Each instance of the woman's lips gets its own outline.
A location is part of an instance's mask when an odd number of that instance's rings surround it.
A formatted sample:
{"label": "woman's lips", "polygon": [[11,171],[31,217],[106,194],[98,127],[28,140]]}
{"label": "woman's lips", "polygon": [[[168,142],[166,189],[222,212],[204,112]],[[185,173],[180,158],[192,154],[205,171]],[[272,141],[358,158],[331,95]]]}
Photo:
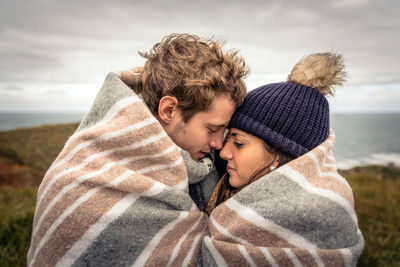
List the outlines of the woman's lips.
{"label": "woman's lips", "polygon": [[235,171],[235,169],[229,166],[227,166],[226,170],[228,173],[234,171]]}

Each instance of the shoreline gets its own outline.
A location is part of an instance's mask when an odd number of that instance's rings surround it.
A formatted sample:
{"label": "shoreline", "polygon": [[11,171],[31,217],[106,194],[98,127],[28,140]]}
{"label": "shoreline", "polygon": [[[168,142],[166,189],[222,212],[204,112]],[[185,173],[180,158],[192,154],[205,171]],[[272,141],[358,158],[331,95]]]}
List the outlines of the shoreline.
{"label": "shoreline", "polygon": [[[35,186],[39,185],[45,173],[59,153],[68,139],[78,127],[78,122],[74,123],[48,124],[40,126],[4,131],[0,131],[0,185],[9,185],[18,187]],[[336,159],[338,171],[343,176],[356,174],[360,173],[374,176],[379,179],[386,178],[395,179],[400,178],[400,153],[381,153],[357,159],[344,160]]]}

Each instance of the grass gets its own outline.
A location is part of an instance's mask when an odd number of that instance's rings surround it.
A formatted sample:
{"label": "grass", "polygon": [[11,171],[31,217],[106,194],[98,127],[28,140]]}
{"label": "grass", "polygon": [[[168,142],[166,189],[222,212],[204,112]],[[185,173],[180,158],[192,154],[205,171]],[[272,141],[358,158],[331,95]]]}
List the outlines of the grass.
{"label": "grass", "polygon": [[47,125],[39,127],[22,129],[4,132],[0,132],[0,155],[6,156],[17,162],[22,163],[32,168],[45,172],[61,150],[69,136],[71,136],[79,124],[73,124]]}
{"label": "grass", "polygon": [[[400,172],[398,169],[379,166],[371,167],[359,168],[358,172],[350,175],[345,175],[353,189],[357,214],[359,219],[359,226],[363,234],[366,244],[364,251],[359,261],[359,266],[400,266]],[[391,179],[378,179],[376,174],[380,168],[381,170],[380,174],[389,173]]]}
{"label": "grass", "polygon": [[[357,266],[400,266],[400,170],[392,166],[385,167],[379,166],[369,166],[342,172],[353,188],[357,213],[359,220],[359,225],[366,242],[365,248]],[[26,257],[30,242],[37,187],[17,188],[6,186],[0,186],[0,266],[26,266]],[[0,132],[0,156],[6,157],[17,163],[44,173],[62,148],[66,140],[76,130],[77,124],[67,124],[40,127],[6,132]]]}
{"label": "grass", "polygon": [[2,186],[4,187],[0,187],[0,262],[0,266],[26,266],[26,257],[30,242],[32,228],[32,224],[36,199],[37,187],[20,189]]}

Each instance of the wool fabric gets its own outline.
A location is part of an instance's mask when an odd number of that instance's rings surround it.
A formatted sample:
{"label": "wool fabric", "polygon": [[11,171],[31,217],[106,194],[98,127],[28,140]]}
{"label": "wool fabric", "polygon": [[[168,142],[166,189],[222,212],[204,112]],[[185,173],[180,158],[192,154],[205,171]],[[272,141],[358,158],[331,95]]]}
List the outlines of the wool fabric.
{"label": "wool fabric", "polygon": [[316,147],[328,138],[330,126],[329,117],[329,105],[327,99],[317,89],[294,82],[283,82],[265,85],[250,91],[242,104],[236,111],[232,117],[229,124],[228,128],[236,128],[249,133],[263,140],[271,146],[297,158]]}

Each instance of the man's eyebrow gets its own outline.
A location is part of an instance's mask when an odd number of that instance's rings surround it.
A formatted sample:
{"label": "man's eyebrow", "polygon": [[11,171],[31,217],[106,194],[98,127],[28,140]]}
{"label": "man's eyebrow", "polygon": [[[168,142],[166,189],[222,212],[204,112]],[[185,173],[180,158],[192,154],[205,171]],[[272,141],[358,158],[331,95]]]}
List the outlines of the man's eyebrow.
{"label": "man's eyebrow", "polygon": [[228,126],[225,124],[220,124],[218,125],[210,123],[209,122],[208,127],[226,128]]}

